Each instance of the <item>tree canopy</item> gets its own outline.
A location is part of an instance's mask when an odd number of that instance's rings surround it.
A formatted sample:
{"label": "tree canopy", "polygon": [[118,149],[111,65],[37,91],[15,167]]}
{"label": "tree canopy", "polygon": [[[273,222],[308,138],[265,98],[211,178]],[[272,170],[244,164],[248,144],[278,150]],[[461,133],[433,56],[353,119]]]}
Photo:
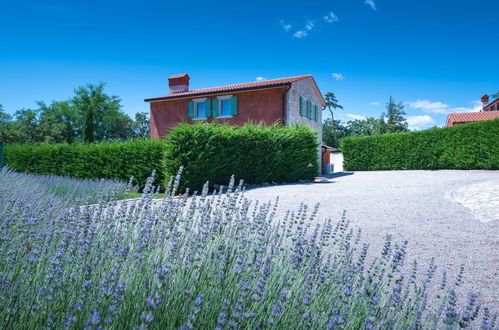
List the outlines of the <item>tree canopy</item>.
{"label": "tree canopy", "polygon": [[120,97],[106,94],[104,90],[105,83],[89,84],[75,88],[73,97],[63,101],[54,101],[49,104],[39,100],[35,109],[25,108],[16,111],[13,116],[6,113],[0,104],[0,141],[7,143],[64,143],[124,140],[131,138],[147,138],[149,134],[149,117],[147,112],[140,112],[135,114],[135,121],[123,112]]}
{"label": "tree canopy", "polygon": [[342,138],[352,136],[366,136],[383,134],[408,131],[407,124],[405,117],[406,113],[402,102],[397,103],[391,96],[386,105],[386,113],[382,113],[379,118],[369,117],[362,119],[351,120],[343,123],[339,120],[327,119],[323,122],[323,142],[328,145],[334,147],[339,147],[339,143]]}
{"label": "tree canopy", "polygon": [[388,102],[386,105],[387,112],[386,115],[386,133],[394,133],[408,131],[408,125],[404,116],[406,115],[404,108],[403,102],[396,103],[391,95]]}

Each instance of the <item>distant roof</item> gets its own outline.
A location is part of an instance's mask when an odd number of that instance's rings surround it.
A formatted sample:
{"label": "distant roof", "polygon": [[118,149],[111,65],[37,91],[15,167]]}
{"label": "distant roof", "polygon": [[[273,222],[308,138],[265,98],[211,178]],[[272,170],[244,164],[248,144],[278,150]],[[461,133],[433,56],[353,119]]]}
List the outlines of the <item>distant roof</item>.
{"label": "distant roof", "polygon": [[448,114],[446,125],[447,127],[452,126],[457,123],[473,122],[485,120],[490,120],[494,119],[499,118],[499,111],[486,111],[482,112],[478,112],[458,113]]}
{"label": "distant roof", "polygon": [[228,92],[239,91],[253,89],[260,89],[272,87],[286,86],[287,85],[294,82],[311,77],[313,75],[304,75],[302,76],[291,77],[269,80],[261,81],[244,83],[210,88],[200,89],[183,92],[173,93],[163,96],[153,98],[145,99],[146,102],[155,101],[200,95],[213,94],[218,94]]}
{"label": "distant roof", "polygon": [[485,106],[485,109],[490,108],[488,107],[494,106],[496,102],[499,103],[499,98],[497,98]]}
{"label": "distant roof", "polygon": [[324,144],[323,144],[320,146],[326,150],[336,150],[335,148]]}

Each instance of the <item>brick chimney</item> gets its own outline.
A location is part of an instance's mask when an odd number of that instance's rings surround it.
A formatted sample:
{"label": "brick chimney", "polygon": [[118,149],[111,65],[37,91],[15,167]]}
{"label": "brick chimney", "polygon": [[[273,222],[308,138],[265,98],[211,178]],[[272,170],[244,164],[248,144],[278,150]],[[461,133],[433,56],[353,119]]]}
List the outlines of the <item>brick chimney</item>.
{"label": "brick chimney", "polygon": [[485,108],[489,103],[489,96],[486,94],[481,97],[482,106],[482,110],[483,112]]}
{"label": "brick chimney", "polygon": [[189,90],[189,82],[190,78],[188,74],[187,73],[183,74],[173,75],[168,78],[169,84],[169,90],[171,94],[176,93],[184,92]]}

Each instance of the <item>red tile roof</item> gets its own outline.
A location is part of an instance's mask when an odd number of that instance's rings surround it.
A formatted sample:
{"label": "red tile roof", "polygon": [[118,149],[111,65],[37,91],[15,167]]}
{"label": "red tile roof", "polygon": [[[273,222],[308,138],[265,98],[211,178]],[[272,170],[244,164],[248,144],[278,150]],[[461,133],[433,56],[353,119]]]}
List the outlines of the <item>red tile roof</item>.
{"label": "red tile roof", "polygon": [[186,73],[182,73],[184,74],[178,74],[167,77],[170,79],[181,78],[189,75]]}
{"label": "red tile roof", "polygon": [[499,105],[499,98],[496,99],[488,104],[489,105],[485,106],[484,110],[489,110],[490,112],[489,108],[490,109],[496,105]]}
{"label": "red tile roof", "polygon": [[146,102],[162,100],[173,98],[187,97],[191,96],[207,94],[216,94],[228,92],[235,91],[250,89],[256,89],[283,86],[307,78],[312,77],[312,75],[304,75],[301,76],[285,78],[269,80],[253,82],[237,84],[232,85],[209,88],[193,90],[184,92],[174,93],[159,97],[145,99]]}
{"label": "red tile roof", "polygon": [[449,114],[447,118],[446,126],[448,127],[453,126],[457,123],[473,122],[485,120],[490,120],[494,119],[499,118],[499,111],[487,111],[483,112],[475,112],[461,113],[457,113]]}

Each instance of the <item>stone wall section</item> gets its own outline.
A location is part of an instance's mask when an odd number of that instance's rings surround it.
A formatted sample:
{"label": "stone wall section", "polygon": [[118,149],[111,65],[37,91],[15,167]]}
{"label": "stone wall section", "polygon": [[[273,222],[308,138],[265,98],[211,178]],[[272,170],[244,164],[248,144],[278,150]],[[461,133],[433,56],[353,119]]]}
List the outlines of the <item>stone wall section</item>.
{"label": "stone wall section", "polygon": [[[287,102],[286,123],[289,127],[294,124],[305,124],[314,129],[317,132],[318,140],[322,144],[322,100],[315,90],[313,78],[309,78],[303,79],[292,83],[292,85],[287,94]],[[299,103],[300,96],[304,98],[304,101],[310,100],[313,105],[318,105],[318,120],[309,119],[300,115]],[[317,152],[319,167],[319,172],[322,167],[322,154],[320,145]]]}

